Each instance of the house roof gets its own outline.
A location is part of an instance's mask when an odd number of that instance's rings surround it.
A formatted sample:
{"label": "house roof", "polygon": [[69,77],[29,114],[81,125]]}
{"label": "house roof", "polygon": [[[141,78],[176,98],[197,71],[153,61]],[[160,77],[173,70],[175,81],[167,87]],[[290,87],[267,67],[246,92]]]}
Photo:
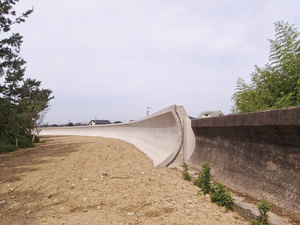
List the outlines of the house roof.
{"label": "house roof", "polygon": [[89,123],[89,124],[93,122],[97,125],[98,124],[100,125],[103,124],[101,125],[106,124],[110,124],[112,123],[108,120],[91,120]]}
{"label": "house roof", "polygon": [[198,120],[199,118],[212,117],[222,116],[224,115],[220,110],[217,110],[213,111],[204,111],[199,114],[197,118]]}

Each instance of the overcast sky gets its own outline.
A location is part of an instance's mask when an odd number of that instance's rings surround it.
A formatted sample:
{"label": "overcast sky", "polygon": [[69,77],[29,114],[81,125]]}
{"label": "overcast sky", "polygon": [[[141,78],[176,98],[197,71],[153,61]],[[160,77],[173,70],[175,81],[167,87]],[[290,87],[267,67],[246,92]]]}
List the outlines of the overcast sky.
{"label": "overcast sky", "polygon": [[147,107],[151,107],[150,114],[172,105],[183,105],[190,116],[196,117],[201,111],[219,110],[228,115],[233,104],[231,98],[235,90],[237,78],[241,77],[250,82],[250,73],[254,71],[254,65],[263,66],[268,63],[269,49],[270,45],[268,39],[274,39],[274,22],[281,20],[300,26],[300,0],[214,0],[210,1],[196,0],[81,0],[21,0],[15,7],[19,14],[34,6],[34,12],[23,24],[13,26],[12,31],[20,33],[24,38],[21,55],[27,62],[26,76],[42,81],[42,87],[51,89],[55,98],[51,102],[51,108],[46,121],[50,124],[63,124],[69,122],[88,122],[94,118],[125,121],[146,117]]}

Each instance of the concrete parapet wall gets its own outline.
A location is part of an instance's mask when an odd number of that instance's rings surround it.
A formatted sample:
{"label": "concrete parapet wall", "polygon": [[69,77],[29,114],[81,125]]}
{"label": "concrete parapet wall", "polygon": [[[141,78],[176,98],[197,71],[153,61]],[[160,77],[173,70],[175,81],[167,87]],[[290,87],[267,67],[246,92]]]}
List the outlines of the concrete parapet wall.
{"label": "concrete parapet wall", "polygon": [[236,190],[249,194],[260,199],[266,200],[278,206],[289,210],[300,216],[300,107],[295,107],[286,109],[274,110],[217,117],[192,120],[192,128],[195,134],[196,140],[195,150],[190,158],[188,162],[195,169],[202,170],[201,165],[208,162],[212,167],[212,174],[213,178]]}
{"label": "concrete parapet wall", "polygon": [[147,155],[153,162],[154,166],[165,166],[172,162],[179,152],[183,143],[183,120],[189,120],[187,114],[182,106],[171,106],[140,120],[127,123],[82,127],[68,127],[46,128],[41,131],[40,135],[69,135],[92,136],[99,136],[120,139],[133,144]]}

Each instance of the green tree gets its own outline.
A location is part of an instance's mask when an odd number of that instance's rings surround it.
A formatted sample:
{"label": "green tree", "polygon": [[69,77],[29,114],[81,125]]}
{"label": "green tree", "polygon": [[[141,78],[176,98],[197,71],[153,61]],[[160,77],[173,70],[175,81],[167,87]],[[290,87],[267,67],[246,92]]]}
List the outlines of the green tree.
{"label": "green tree", "polygon": [[[22,40],[22,36],[17,33],[12,33],[9,37],[0,40],[0,77],[4,76],[4,80],[3,84],[0,84],[0,131],[1,137],[9,138],[9,136],[13,136],[15,139],[16,146],[18,146],[18,136],[31,134],[37,121],[41,116],[45,110],[49,107],[48,103],[53,97],[50,96],[52,91],[48,89],[41,89],[40,86],[41,82],[29,78],[24,80],[26,62],[20,55]],[[19,0],[11,0],[7,1],[0,1],[0,33],[10,32],[12,25],[22,23],[34,10],[29,10],[17,17],[13,7]]]}
{"label": "green tree", "polygon": [[236,90],[232,97],[234,104],[232,111],[235,113],[242,113],[256,111],[289,107],[296,106],[300,106],[300,45],[299,34],[294,26],[281,21],[275,23],[275,40],[270,40],[270,48],[269,63],[262,67],[255,66],[255,70],[251,75],[251,83],[249,84],[245,83],[244,79],[238,77]]}

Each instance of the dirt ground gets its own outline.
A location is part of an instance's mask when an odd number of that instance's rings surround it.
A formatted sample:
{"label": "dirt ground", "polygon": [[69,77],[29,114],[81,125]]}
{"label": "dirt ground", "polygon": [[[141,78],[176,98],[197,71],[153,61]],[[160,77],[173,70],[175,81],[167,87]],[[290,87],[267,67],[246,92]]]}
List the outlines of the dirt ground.
{"label": "dirt ground", "polygon": [[180,170],[168,168],[154,168],[151,160],[133,145],[119,140],[95,137],[60,136],[58,137],[42,137],[47,143],[39,144],[34,148],[26,149],[11,153],[0,155],[0,224],[128,224],[183,224],[219,225],[230,224],[250,224],[234,212],[229,211],[210,202],[209,196],[198,195],[198,188],[188,181],[183,180]]}

